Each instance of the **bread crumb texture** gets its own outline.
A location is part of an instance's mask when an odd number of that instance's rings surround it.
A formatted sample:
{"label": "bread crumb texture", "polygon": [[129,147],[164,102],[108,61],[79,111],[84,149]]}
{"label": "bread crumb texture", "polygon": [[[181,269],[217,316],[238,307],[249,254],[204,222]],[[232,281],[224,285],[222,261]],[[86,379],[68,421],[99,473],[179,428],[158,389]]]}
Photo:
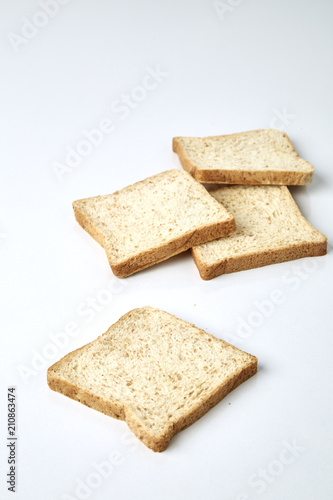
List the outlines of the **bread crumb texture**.
{"label": "bread crumb texture", "polygon": [[220,202],[235,216],[236,230],[233,234],[193,248],[193,255],[200,272],[206,280],[223,273],[236,271],[308,256],[323,255],[327,250],[327,238],[308,223],[302,215],[292,197],[287,187],[283,186],[227,186],[211,192],[215,199]]}
{"label": "bread crumb texture", "polygon": [[48,370],[48,382],[51,388],[116,418],[125,419],[132,430],[145,444],[155,451],[161,451],[165,449],[173,435],[194,422],[216,404],[235,387],[255,373],[257,368],[256,358],[208,334],[202,330],[163,311],[148,307],[133,310],[124,316],[103,335],[93,342],[67,355]]}
{"label": "bread crumb texture", "polygon": [[230,233],[235,229],[233,216],[226,211],[223,206],[210,196],[206,189],[192,178],[188,173],[176,170],[170,170],[141,181],[112,194],[80,200],[73,203],[74,211],[78,221],[106,250],[111,267],[117,275],[124,276],[160,261],[187,249],[196,244]]}
{"label": "bread crumb texture", "polygon": [[184,137],[176,137],[173,141],[173,149],[179,156],[182,166],[187,170],[198,180],[202,182],[242,183],[247,184],[305,184],[311,182],[314,170],[311,164],[298,156],[291,141],[285,132],[273,129],[264,129],[227,135],[200,138]]}

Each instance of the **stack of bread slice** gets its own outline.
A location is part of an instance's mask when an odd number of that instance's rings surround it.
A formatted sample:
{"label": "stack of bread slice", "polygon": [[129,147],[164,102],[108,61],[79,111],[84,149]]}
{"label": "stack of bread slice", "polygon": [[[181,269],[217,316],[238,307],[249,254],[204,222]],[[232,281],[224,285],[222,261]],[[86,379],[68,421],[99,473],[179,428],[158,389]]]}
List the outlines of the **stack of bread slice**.
{"label": "stack of bread slice", "polygon": [[[228,273],[304,257],[324,255],[327,250],[327,239],[304,219],[286,185],[305,185],[312,180],[314,169],[312,165],[299,157],[287,135],[282,131],[271,129],[253,131],[207,138],[177,137],[173,139],[173,150],[177,153],[185,171],[171,170],[155,175],[112,194],[78,200],[73,203],[75,216],[80,225],[104,247],[113,273],[119,277],[125,277],[171,257],[190,248],[201,277],[206,280]],[[219,189],[208,191],[200,183],[223,184]]]}
{"label": "stack of bread slice", "polygon": [[286,185],[304,185],[312,181],[314,166],[298,156],[293,145],[284,131],[270,129],[265,129],[242,133],[213,137],[200,138],[178,137],[173,139],[173,149],[178,155],[184,169],[188,171],[200,182],[208,183],[229,184],[209,193],[235,216],[236,230],[232,235],[192,248],[192,254],[202,278],[207,280],[224,274],[304,257],[324,255],[327,251],[327,238],[305,221]]}

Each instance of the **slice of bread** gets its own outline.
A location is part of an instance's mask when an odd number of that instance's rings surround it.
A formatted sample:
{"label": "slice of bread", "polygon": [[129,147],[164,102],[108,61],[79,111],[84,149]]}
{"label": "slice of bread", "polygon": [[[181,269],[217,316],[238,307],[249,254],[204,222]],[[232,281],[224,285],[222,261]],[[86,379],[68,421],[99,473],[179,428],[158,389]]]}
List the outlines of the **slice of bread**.
{"label": "slice of bread", "polygon": [[104,247],[113,273],[119,277],[124,277],[162,261],[201,243],[229,234],[235,230],[235,218],[222,207],[206,190],[186,172],[171,169],[125,188],[112,194],[79,200],[73,203],[76,220],[94,239]]}
{"label": "slice of bread", "polygon": [[235,217],[237,230],[232,235],[192,248],[192,255],[203,279],[208,280],[216,277],[222,274],[264,266],[270,264],[292,260],[304,257],[325,255],[327,251],[327,238],[308,223],[302,215],[286,186],[228,186],[211,192],[215,199],[223,204]]}
{"label": "slice of bread", "polygon": [[313,176],[314,168],[311,164],[299,157],[285,132],[273,129],[264,129],[228,135],[201,138],[183,137],[174,137],[173,142],[173,151],[177,153],[184,169],[191,173],[194,178],[200,182],[207,183],[269,185],[303,185],[311,182]]}
{"label": "slice of bread", "polygon": [[67,355],[48,369],[47,378],[50,388],[105,414],[118,419],[125,420],[132,431],[143,443],[154,451],[164,451],[173,436],[193,423],[214,406],[233,389],[256,373],[257,369],[257,359],[225,342],[210,335],[191,324],[163,311],[150,307],[142,307],[131,311],[122,317],[104,334],[94,341]]}

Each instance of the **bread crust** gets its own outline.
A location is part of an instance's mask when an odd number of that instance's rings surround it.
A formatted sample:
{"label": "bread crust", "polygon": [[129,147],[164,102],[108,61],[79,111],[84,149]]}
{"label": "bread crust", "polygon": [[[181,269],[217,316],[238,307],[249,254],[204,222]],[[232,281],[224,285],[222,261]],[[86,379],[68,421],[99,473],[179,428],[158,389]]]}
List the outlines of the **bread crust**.
{"label": "bread crust", "polygon": [[[265,170],[254,170],[204,169],[200,168],[188,157],[184,148],[181,143],[180,137],[173,137],[173,150],[179,157],[180,162],[183,168],[187,171],[199,182],[209,184],[209,183],[228,184],[265,185],[305,185],[311,182],[313,178],[314,168],[308,161],[307,164],[311,168],[310,172],[278,170],[269,169]],[[284,135],[288,142],[290,148],[290,152],[295,154],[299,157],[289,137],[284,132]],[[215,136],[209,136],[202,139],[211,139]],[[240,134],[228,134],[228,136],[236,136]],[[261,130],[254,130],[253,133],[261,132]],[[226,135],[216,136],[217,137],[226,137]],[[192,136],[187,139],[194,139]]]}
{"label": "bread crust", "polygon": [[119,263],[115,261],[112,255],[112,251],[109,247],[108,242],[100,229],[94,225],[87,215],[80,209],[80,200],[73,202],[74,215],[77,221],[84,230],[89,234],[105,249],[110,266],[115,276],[122,278],[129,276],[134,273],[161,262],[169,258],[187,250],[192,247],[211,240],[228,235],[236,230],[235,220],[232,214],[220,222],[215,222],[204,227],[188,231],[180,237],[160,244],[156,247],[150,248],[134,256],[128,258]]}
{"label": "bread crust", "polygon": [[200,254],[196,248],[192,248],[192,255],[200,275],[203,280],[209,280],[225,274],[262,267],[272,264],[290,261],[306,257],[321,256],[327,254],[327,239],[320,242],[304,243],[287,246],[270,250],[264,250],[259,253],[253,252],[247,254],[221,260],[218,264],[208,265],[201,259]]}
{"label": "bread crust", "polygon": [[[69,382],[57,374],[56,369],[68,355],[65,356],[49,368],[47,372],[47,381],[48,385],[52,390],[60,393],[91,408],[117,419],[126,421],[129,428],[146,446],[156,452],[161,452],[165,450],[173,436],[182,430],[188,427],[205,414],[235,388],[254,375],[257,371],[257,358],[247,353],[248,357],[248,361],[242,361],[242,364],[236,372],[224,380],[219,386],[214,388],[207,397],[200,397],[186,414],[177,419],[173,420],[159,433],[154,433],[143,423],[130,406],[120,403],[116,401],[108,400],[93,393],[83,389]],[[187,322],[179,319],[180,322],[196,329],[205,336],[229,346],[236,351],[240,351],[226,342],[215,337]],[[116,324],[126,319],[132,313],[137,310],[133,309],[120,318]],[[106,332],[88,345],[98,342],[100,338],[107,334]],[[83,346],[69,354],[73,355],[87,346]]]}

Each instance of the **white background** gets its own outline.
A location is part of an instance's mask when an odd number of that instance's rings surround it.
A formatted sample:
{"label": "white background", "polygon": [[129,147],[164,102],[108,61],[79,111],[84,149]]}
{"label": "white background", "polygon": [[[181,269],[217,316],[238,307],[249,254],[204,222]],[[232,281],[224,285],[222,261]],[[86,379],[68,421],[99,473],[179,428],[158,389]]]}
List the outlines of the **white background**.
{"label": "white background", "polygon": [[[60,6],[54,17],[41,15],[38,0],[2,0],[0,22],[1,82],[1,181],[0,234],[1,297],[0,498],[23,500],[85,498],[96,500],[182,499],[243,500],[264,499],[327,500],[333,497],[332,298],[332,268],[331,245],[328,255],[222,276],[209,282],[202,281],[188,252],[122,281],[113,277],[104,252],[74,221],[71,204],[74,199],[108,193],[146,177],[180,165],[170,146],[173,135],[205,136],[269,127],[284,127],[300,155],[315,165],[315,177],[311,185],[291,189],[307,220],[332,240],[332,87],[332,25],[333,5],[331,1],[249,0],[225,0],[217,10],[211,0],[184,1],[120,0],[103,1],[73,0]],[[163,454],[153,453],[127,432],[127,426],[49,390],[46,383],[46,368],[66,353],[96,338],[124,313],[143,304],[162,308],[259,357],[259,372],[188,429],[177,435]],[[6,388],[15,385],[18,403],[17,494],[6,490],[7,457],[6,440]],[[54,169],[55,162],[65,163],[66,147],[77,148],[86,130],[91,131],[107,118],[113,122],[113,130],[70,171],[58,178]],[[163,73],[155,89],[142,93],[137,87],[156,66]],[[115,465],[107,478],[96,475],[95,465],[107,460],[113,452]],[[118,102],[132,93],[132,109],[120,112]],[[101,483],[89,490],[75,491],[80,481]],[[283,303],[272,304],[271,293],[280,289]],[[29,30],[25,18],[45,26]],[[54,335],[61,333],[65,345],[56,347]],[[63,333],[76,325],[76,337]],[[258,311],[264,304],[268,312],[264,315]],[[295,444],[294,455],[286,450]]]}

